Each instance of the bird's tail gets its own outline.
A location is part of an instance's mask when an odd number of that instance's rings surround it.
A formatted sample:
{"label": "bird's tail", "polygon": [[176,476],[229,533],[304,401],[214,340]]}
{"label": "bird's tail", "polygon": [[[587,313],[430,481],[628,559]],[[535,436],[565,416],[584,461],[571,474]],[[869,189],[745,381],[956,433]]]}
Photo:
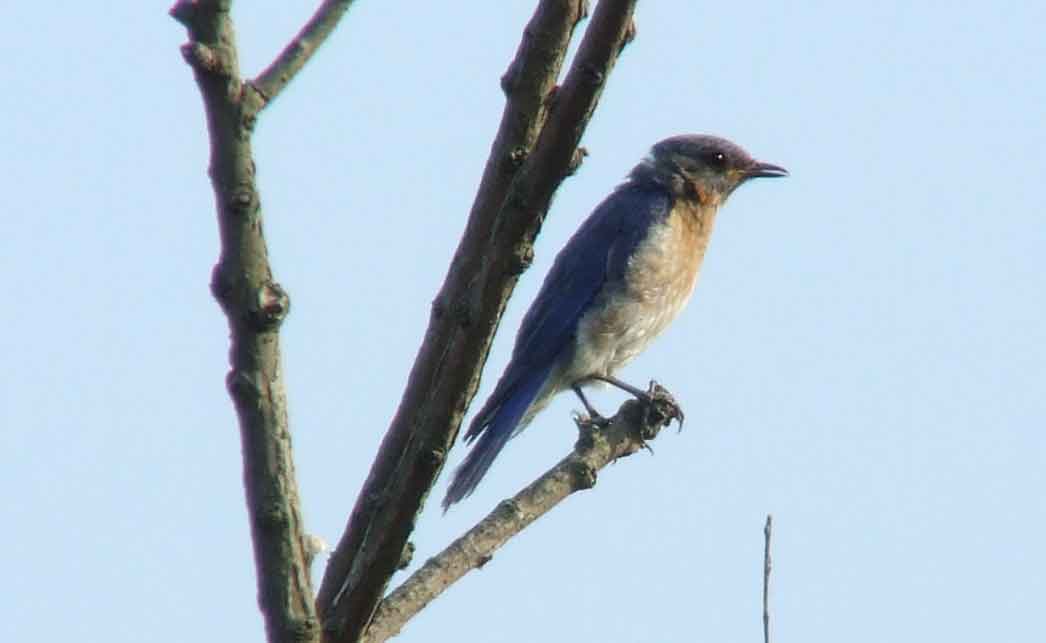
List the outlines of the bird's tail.
{"label": "bird's tail", "polygon": [[546,381],[550,369],[542,369],[527,374],[513,382],[501,396],[496,389],[493,398],[474,420],[466,435],[466,442],[478,438],[463,462],[455,471],[451,484],[442,503],[444,511],[473,492],[507,442],[518,430],[520,424],[535,401]]}

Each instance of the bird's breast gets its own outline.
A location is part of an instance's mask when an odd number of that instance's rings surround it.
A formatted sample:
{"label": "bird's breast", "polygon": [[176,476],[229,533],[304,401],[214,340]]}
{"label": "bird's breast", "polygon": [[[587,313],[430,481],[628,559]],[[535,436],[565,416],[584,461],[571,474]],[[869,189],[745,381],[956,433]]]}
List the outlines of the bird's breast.
{"label": "bird's breast", "polygon": [[611,374],[641,352],[679,313],[688,301],[696,282],[714,222],[715,210],[677,205],[664,221],[653,225],[644,240],[639,243],[630,259],[622,282],[608,284],[599,299],[581,321],[577,338],[575,366],[588,373]]}

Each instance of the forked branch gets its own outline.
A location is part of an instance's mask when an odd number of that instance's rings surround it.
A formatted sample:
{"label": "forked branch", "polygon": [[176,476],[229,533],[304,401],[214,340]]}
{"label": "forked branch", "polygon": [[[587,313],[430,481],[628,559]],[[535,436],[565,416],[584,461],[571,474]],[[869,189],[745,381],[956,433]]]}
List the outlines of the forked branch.
{"label": "forked branch", "polygon": [[226,384],[239,418],[245,489],[257,575],[258,597],[269,641],[319,642],[321,635],[309,572],[313,552],[303,526],[291,445],[279,342],[279,329],[289,309],[289,297],[274,279],[263,231],[260,201],[250,140],[257,114],[293,77],[319,43],[330,33],[348,2],[325,2],[313,19],[254,86],[265,93],[265,100],[241,79],[229,0],[180,0],[169,13],[187,28],[189,41],[181,50],[193,72],[204,102],[210,141],[210,176],[216,201],[222,253],[213,271],[211,289],[227,317],[230,330],[230,368]]}

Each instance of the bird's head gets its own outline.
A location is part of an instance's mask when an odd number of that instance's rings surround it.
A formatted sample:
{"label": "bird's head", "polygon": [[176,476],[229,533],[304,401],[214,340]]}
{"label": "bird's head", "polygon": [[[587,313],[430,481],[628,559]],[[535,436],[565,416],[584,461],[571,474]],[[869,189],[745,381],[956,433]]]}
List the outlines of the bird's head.
{"label": "bird's head", "polygon": [[789,173],[780,166],[755,160],[739,146],[725,139],[707,135],[679,135],[661,141],[653,146],[650,156],[632,171],[632,178],[639,180],[652,180],[671,189],[674,195],[680,198],[696,200],[704,206],[717,207],[740,185],[750,179],[760,177],[784,177]]}

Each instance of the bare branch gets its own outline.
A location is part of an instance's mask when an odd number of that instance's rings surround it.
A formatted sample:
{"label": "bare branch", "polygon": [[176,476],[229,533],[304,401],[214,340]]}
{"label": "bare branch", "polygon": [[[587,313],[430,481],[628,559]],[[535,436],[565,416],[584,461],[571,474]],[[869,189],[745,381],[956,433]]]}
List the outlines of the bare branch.
{"label": "bare branch", "polygon": [[249,84],[261,95],[261,103],[258,108],[259,111],[272,102],[302,68],[333,31],[342,17],[353,4],[353,0],[325,0],[305,25],[270,65]]}
{"label": "bare branch", "polygon": [[[226,384],[238,415],[241,435],[245,490],[257,573],[258,597],[269,641],[319,642],[322,632],[315,612],[309,567],[314,550],[304,532],[292,454],[278,332],[289,309],[289,298],[273,277],[263,232],[262,217],[251,146],[251,133],[260,104],[255,92],[243,91],[229,0],[180,0],[169,12],[188,29],[189,41],[181,50],[192,69],[204,101],[210,141],[210,175],[216,200],[222,254],[213,271],[211,289],[227,317],[230,330],[230,365]],[[308,58],[308,53],[291,56],[286,53],[302,49],[292,44],[277,61],[285,59],[276,90],[281,89]],[[329,19],[316,29],[316,45],[332,29],[336,18]]]}
{"label": "bare branch", "polygon": [[377,643],[396,635],[405,624],[431,601],[467,573],[488,563],[497,549],[571,494],[594,486],[600,469],[620,458],[642,449],[647,441],[654,438],[672,415],[672,401],[662,388],[651,407],[636,400],[630,400],[623,405],[608,427],[596,429],[582,427],[573,451],[556,465],[512,498],[504,501],[475,526],[441,552],[429,560],[381,603],[363,640],[368,643]]}
{"label": "bare branch", "polygon": [[762,599],[763,609],[763,623],[764,643],[770,643],[770,622],[769,599],[770,576],[772,571],[771,554],[772,516],[768,514],[766,520],[764,531],[764,558],[763,581],[763,595]]}
{"label": "bare branch", "polygon": [[636,34],[632,16],[637,0],[603,0],[598,4],[565,80],[554,96],[554,106],[526,165],[518,178],[501,216],[513,221],[521,218],[524,225],[542,217],[562,179],[575,169],[587,151],[577,152],[581,137],[597,104],[603,88],[620,52]]}
{"label": "bare branch", "polygon": [[421,506],[443,465],[479,379],[494,332],[518,278],[532,257],[532,246],[554,192],[571,168],[577,144],[615,60],[627,38],[635,0],[603,0],[598,7],[563,90],[556,93],[551,108],[548,103],[574,27],[585,12],[583,0],[542,0],[527,27],[517,55],[501,83],[509,99],[466,229],[441,289],[434,302],[426,336],[410,375],[407,387],[341,539],[330,560],[316,603],[325,629],[334,641],[356,641],[371,617],[400,558]]}

